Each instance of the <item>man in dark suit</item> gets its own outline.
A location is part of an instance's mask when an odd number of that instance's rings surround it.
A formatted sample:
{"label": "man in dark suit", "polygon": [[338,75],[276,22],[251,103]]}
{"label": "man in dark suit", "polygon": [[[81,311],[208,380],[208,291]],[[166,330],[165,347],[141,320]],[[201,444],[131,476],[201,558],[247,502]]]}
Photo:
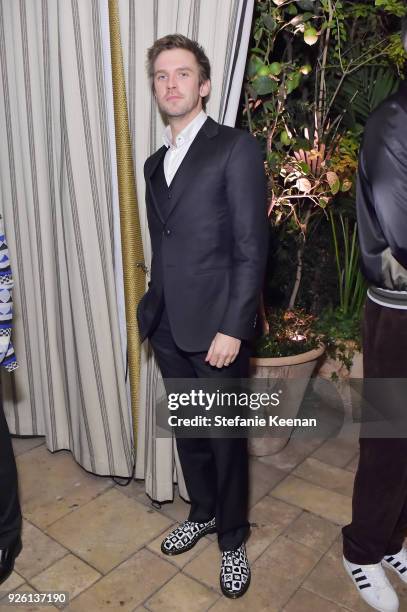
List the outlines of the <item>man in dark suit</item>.
{"label": "man in dark suit", "polygon": [[[403,81],[398,91],[382,103],[371,115],[366,126],[359,158],[357,193],[357,211],[359,238],[363,272],[370,285],[367,294],[363,326],[363,356],[366,404],[360,439],[360,458],[354,486],[351,523],[343,528],[344,566],[363,599],[374,609],[389,612],[395,612],[400,608],[397,594],[385,575],[384,568],[388,568],[398,575],[402,582],[407,583],[407,549],[402,545],[407,533],[407,433],[405,425],[405,393],[403,383],[407,377],[407,83]],[[407,52],[407,19],[403,28],[403,43]],[[377,437],[377,429],[370,429],[381,421],[381,437]]]}
{"label": "man in dark suit", "polygon": [[[265,268],[267,245],[266,186],[262,155],[256,141],[249,133],[220,125],[205,115],[206,100],[210,92],[210,64],[201,46],[181,35],[169,35],[155,42],[148,52],[148,66],[154,94],[161,112],[168,122],[164,135],[164,145],[145,162],[147,213],[152,246],[151,280],[148,291],[138,306],[138,321],[142,339],[148,336],[164,379],[179,378],[239,378],[248,376],[249,356],[249,341],[254,331],[257,307]],[[161,549],[167,555],[178,554],[190,549],[204,535],[216,531],[222,555],[220,581],[223,594],[233,598],[241,596],[250,584],[250,571],[245,549],[245,540],[249,532],[248,513],[248,471],[247,438],[177,438],[177,447],[191,504],[190,517],[164,539]]]}

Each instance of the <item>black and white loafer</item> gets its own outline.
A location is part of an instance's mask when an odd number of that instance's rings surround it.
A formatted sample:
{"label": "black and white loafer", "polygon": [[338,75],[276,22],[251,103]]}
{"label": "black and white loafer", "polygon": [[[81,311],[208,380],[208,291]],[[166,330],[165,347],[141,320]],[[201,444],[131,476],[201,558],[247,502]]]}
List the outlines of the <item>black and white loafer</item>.
{"label": "black and white loafer", "polygon": [[407,549],[403,546],[398,553],[394,555],[389,555],[384,557],[382,562],[383,566],[388,568],[394,571],[399,577],[403,582],[407,583]]}
{"label": "black and white loafer", "polygon": [[398,597],[387,577],[381,563],[366,565],[359,565],[350,562],[343,556],[343,563],[346,571],[354,583],[362,599],[373,608],[381,612],[398,612],[399,608],[399,602]]}
{"label": "black and white loafer", "polygon": [[236,550],[222,552],[222,557],[220,577],[220,584],[222,592],[227,598],[236,598],[240,597],[246,592],[250,585],[251,573],[244,543]]}
{"label": "black and white loafer", "polygon": [[182,523],[168,534],[161,544],[161,551],[167,555],[174,555],[181,554],[191,549],[203,537],[208,534],[216,532],[215,517],[211,521],[203,523],[192,522],[187,520]]}

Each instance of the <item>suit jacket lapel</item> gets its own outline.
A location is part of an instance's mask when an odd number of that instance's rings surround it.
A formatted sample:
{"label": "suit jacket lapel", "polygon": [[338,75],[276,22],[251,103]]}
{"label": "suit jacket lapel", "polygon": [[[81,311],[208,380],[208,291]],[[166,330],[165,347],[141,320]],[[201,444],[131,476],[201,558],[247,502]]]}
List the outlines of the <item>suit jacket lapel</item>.
{"label": "suit jacket lapel", "polygon": [[152,197],[152,201],[157,214],[163,224],[166,222],[164,218],[160,207],[157,201],[152,184],[152,180],[151,179],[160,162],[162,161],[167,150],[166,146],[162,146],[155,154],[151,160],[150,165],[146,174],[147,176],[147,185]]}
{"label": "suit jacket lapel", "polygon": [[173,179],[171,204],[167,209],[167,214],[163,218],[163,212],[158,203],[153,188],[151,179],[159,164],[163,159],[167,149],[164,145],[155,154],[151,160],[149,169],[147,170],[148,184],[152,198],[153,204],[158,215],[163,224],[167,221],[177,205],[184,191],[189,185],[192,177],[198,173],[204,157],[207,151],[208,139],[215,137],[218,133],[218,124],[214,121],[209,116],[195,137]]}
{"label": "suit jacket lapel", "polygon": [[208,117],[208,118],[199,131],[190,146],[184,158],[173,179],[173,182],[171,203],[167,210],[166,221],[174,210],[179,202],[181,197],[185,190],[191,183],[194,177],[198,174],[204,158],[207,152],[208,138],[211,138],[218,133],[218,124]]}

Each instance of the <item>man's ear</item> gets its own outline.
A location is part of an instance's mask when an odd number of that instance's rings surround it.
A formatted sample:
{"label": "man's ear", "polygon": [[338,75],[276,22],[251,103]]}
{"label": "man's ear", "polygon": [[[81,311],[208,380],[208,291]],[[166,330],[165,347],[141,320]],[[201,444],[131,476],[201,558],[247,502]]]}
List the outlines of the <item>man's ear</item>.
{"label": "man's ear", "polygon": [[209,95],[211,88],[211,82],[209,79],[200,85],[200,87],[199,92],[201,97],[205,98],[206,97]]}

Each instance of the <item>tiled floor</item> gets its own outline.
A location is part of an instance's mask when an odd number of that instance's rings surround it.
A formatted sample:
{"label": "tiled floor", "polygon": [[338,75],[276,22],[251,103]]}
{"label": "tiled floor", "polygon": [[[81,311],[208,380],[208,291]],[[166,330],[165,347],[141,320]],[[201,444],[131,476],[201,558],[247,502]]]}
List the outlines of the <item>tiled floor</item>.
{"label": "tiled floor", "polygon": [[[164,534],[178,521],[187,516],[187,505],[177,495],[174,504],[164,504],[160,511],[152,507],[141,482],[133,482],[126,488],[114,484],[110,479],[91,475],[77,465],[69,452],[49,453],[42,438],[13,440],[18,465],[24,521],[23,538],[24,548],[16,563],[15,571],[0,590],[26,591],[61,590],[70,592],[70,603],[65,609],[82,612],[149,610],[155,612],[252,611],[319,612],[370,611],[359,598],[342,567],[340,529],[350,518],[353,479],[357,464],[357,443],[353,440],[294,440],[278,455],[251,460],[251,513],[252,533],[248,543],[248,555],[252,565],[252,586],[241,600],[231,601],[222,596],[219,587],[219,569],[220,555],[215,536],[204,537],[194,549],[179,557],[167,558],[160,553],[160,543]],[[400,595],[401,609],[407,610],[407,590],[395,577],[389,576]],[[24,607],[25,610],[51,610],[56,608]],[[0,603],[0,612],[9,612],[12,608]]]}

